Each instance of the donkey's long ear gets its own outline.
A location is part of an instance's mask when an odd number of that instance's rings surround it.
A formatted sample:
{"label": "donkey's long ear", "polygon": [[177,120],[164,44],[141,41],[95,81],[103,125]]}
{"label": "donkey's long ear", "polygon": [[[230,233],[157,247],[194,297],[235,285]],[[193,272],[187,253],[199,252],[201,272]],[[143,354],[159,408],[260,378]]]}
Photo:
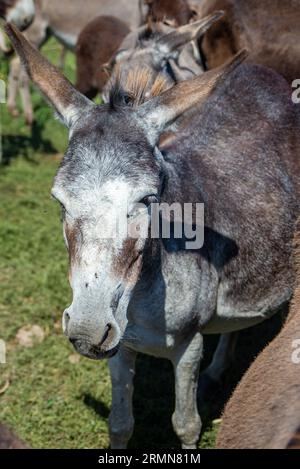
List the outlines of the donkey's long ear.
{"label": "donkey's long ear", "polygon": [[53,106],[65,124],[69,127],[73,125],[84,111],[94,104],[77,91],[72,85],[59,71],[59,70],[46,59],[26,40],[24,36],[14,25],[7,23],[5,26],[5,30],[9,37],[17,53],[20,57],[22,63],[33,82],[38,86],[41,91]]}
{"label": "donkey's long ear", "polygon": [[215,89],[222,82],[245,60],[248,54],[244,49],[232,59],[224,65],[211,71],[209,71],[193,79],[179,83],[170,89],[140,106],[138,113],[147,131],[150,142],[155,145],[160,135],[165,129],[165,128],[185,112],[197,105],[201,105]]}
{"label": "donkey's long ear", "polygon": [[190,42],[199,38],[208,30],[211,25],[224,15],[224,11],[216,11],[216,12],[196,22],[182,26],[158,39],[156,42],[156,47],[161,54],[166,57],[176,51],[181,47]]}

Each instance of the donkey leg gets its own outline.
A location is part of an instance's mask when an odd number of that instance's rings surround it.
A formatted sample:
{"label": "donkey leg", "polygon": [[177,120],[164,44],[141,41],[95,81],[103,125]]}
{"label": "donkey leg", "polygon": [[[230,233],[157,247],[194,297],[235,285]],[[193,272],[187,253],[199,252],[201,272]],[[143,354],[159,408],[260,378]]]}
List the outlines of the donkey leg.
{"label": "donkey leg", "polygon": [[10,67],[8,79],[8,95],[7,104],[8,110],[13,117],[17,117],[19,114],[17,107],[17,103],[16,102],[19,89],[20,62],[19,57],[14,57],[10,62]]}
{"label": "donkey leg", "polygon": [[234,332],[225,334],[220,337],[219,342],[211,363],[200,375],[198,393],[200,400],[205,401],[219,386],[222,381],[222,378],[224,374],[228,369],[233,361],[239,332]]}
{"label": "donkey leg", "polygon": [[172,417],[173,428],[180,440],[184,449],[194,449],[199,438],[201,427],[201,422],[197,407],[197,392],[200,364],[203,348],[203,339],[200,333],[196,333],[190,341],[185,343],[180,349],[176,351],[175,355],[172,359],[175,373],[175,392],[176,396],[175,411]]}
{"label": "donkey leg", "polygon": [[31,126],[34,120],[32,104],[30,90],[30,83],[29,78],[24,68],[22,67],[20,75],[20,91],[25,118],[27,124]]}
{"label": "donkey leg", "polygon": [[132,405],[133,385],[133,381],[135,370],[136,353],[125,348],[121,347],[117,355],[109,360],[109,365],[112,384],[112,407],[109,418],[110,445],[112,449],[123,449],[127,447],[128,442],[132,436],[134,425],[134,421]]}

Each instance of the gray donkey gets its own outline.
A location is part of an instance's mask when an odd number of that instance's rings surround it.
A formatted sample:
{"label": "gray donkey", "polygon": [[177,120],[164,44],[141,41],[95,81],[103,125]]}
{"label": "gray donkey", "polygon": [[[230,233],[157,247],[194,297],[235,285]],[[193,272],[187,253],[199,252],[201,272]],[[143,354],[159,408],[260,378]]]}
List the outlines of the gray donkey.
{"label": "gray donkey", "polygon": [[196,76],[202,74],[204,70],[195,48],[195,41],[202,37],[214,22],[215,22],[223,15],[223,11],[217,11],[199,21],[176,28],[173,28],[161,22],[145,25],[134,31],[128,34],[107,66],[110,78],[103,90],[103,98],[106,103],[109,99],[110,91],[118,81],[124,87],[129,77],[135,70],[140,69],[146,70],[150,78],[147,85],[151,88],[158,75],[163,75],[169,87],[179,82]]}
{"label": "gray donkey", "polygon": [[[299,177],[299,109],[292,103],[288,84],[274,72],[261,66],[239,65],[245,54],[241,54],[229,64],[177,85],[141,104],[130,99],[116,86],[107,105],[98,106],[80,94],[60,72],[32,47],[14,26],[7,25],[7,31],[31,78],[52,105],[70,131],[68,148],[54,182],[52,193],[62,206],[64,234],[70,260],[70,280],[73,291],[73,303],[63,313],[63,330],[78,352],[92,359],[108,358],[112,381],[112,408],[109,419],[111,448],[125,448],[134,428],[132,405],[133,381],[137,351],[169,359],[174,366],[176,401],[172,422],[183,448],[195,448],[201,428],[196,399],[199,368],[203,351],[203,334],[228,332],[252,326],[271,316],[291,297],[294,278],[291,257],[294,222],[298,209],[293,178]],[[152,223],[152,214],[160,201],[166,204],[205,203],[204,245],[199,249],[193,249],[174,235],[153,237],[146,234]],[[113,215],[125,201],[128,209],[126,215],[131,235],[124,231],[115,236]],[[179,129],[162,149],[157,146],[160,136],[179,118]]]}
{"label": "gray donkey", "polygon": [[108,99],[109,91],[116,79],[120,80],[119,71],[127,82],[129,74],[137,68],[149,71],[152,76],[150,87],[158,75],[162,73],[172,86],[176,82],[203,72],[203,68],[195,56],[193,48],[189,43],[204,34],[210,25],[220,17],[222,13],[218,12],[194,24],[182,26],[176,29],[169,27],[162,23],[150,23],[130,33],[125,24],[116,18],[104,16],[98,17],[84,28],[79,37],[76,48],[76,65],[77,71],[76,88],[91,99],[96,96],[98,92],[102,93],[105,86],[104,99]]}

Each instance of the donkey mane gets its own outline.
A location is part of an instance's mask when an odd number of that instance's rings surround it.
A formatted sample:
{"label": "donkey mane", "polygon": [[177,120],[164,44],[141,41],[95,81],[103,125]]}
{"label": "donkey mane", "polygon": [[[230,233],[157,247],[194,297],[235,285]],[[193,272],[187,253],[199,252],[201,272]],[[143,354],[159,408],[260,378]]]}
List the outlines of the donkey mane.
{"label": "donkey mane", "polygon": [[116,78],[112,84],[109,95],[109,104],[112,111],[117,106],[124,105],[133,107],[137,107],[152,98],[159,95],[169,87],[166,79],[161,73],[156,77],[151,87],[150,86],[152,78],[152,74],[150,70],[146,68],[136,68],[130,71],[125,78],[119,66],[117,70]]}

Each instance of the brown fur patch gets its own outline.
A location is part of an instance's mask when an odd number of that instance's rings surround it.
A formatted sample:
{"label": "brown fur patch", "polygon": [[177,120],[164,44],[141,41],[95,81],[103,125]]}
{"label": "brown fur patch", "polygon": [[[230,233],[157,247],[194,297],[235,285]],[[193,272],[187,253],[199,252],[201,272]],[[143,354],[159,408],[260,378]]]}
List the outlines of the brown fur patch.
{"label": "brown fur patch", "polygon": [[213,25],[205,34],[201,44],[202,55],[205,59],[207,68],[211,69],[220,65],[241,48],[246,48],[250,51],[249,61],[270,67],[282,75],[290,82],[299,76],[299,29],[300,11],[298,2],[291,0],[264,0],[264,3],[259,0],[202,0],[199,9],[199,18],[206,16],[217,10],[223,10],[226,14],[221,20]]}
{"label": "brown fur patch", "polygon": [[142,257],[141,253],[137,251],[136,246],[137,240],[133,238],[129,238],[124,241],[122,250],[118,254],[115,258],[112,268],[113,274],[124,279],[125,283],[134,285],[138,279],[141,269]]}
{"label": "brown fur patch", "polygon": [[149,11],[148,18],[155,22],[168,22],[168,24],[172,23],[174,27],[177,27],[189,23],[194,14],[193,10],[191,9],[187,0],[145,0],[145,4],[149,5]]}
{"label": "brown fur patch", "polygon": [[70,266],[75,263],[79,263],[79,257],[78,255],[81,236],[81,220],[76,220],[75,225],[71,227],[71,226],[66,223],[65,224],[65,234],[67,239],[68,245],[69,258]]}
{"label": "brown fur patch", "polygon": [[121,69],[117,66],[116,73],[116,79],[110,92],[110,101],[112,104],[117,100],[119,96],[125,95],[132,106],[137,107],[152,98],[159,95],[168,88],[167,82],[163,75],[159,73],[152,84],[152,74],[150,70],[146,68],[138,68],[131,70],[125,78],[123,75]]}
{"label": "brown fur patch", "polygon": [[95,97],[98,91],[101,92],[109,78],[110,72],[109,73],[110,61],[125,38],[130,31],[127,25],[118,19],[110,16],[99,16],[89,23],[82,31],[79,36],[76,48],[77,73],[76,88],[82,93],[91,98]]}

